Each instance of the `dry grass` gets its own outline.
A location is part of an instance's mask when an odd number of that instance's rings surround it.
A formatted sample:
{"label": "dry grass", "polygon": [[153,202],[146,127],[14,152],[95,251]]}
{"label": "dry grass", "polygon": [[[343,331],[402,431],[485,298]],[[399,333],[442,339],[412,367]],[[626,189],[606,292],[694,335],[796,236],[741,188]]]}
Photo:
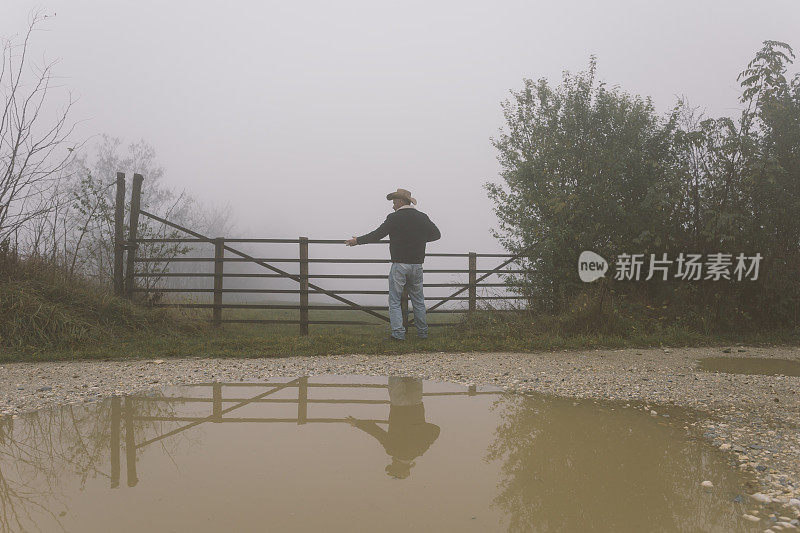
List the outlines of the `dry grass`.
{"label": "dry grass", "polygon": [[195,321],[172,310],[146,309],[114,296],[110,290],[69,274],[56,265],[37,257],[22,259],[11,253],[5,253],[0,256],[0,346],[19,349],[63,348],[76,347],[124,334],[147,330],[155,331],[178,330],[190,331],[196,327]]}

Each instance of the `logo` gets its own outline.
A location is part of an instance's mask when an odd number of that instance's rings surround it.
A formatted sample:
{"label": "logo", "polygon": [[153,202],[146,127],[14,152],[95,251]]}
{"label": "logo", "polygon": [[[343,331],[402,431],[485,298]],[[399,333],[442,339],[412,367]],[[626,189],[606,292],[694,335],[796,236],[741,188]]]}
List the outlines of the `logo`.
{"label": "logo", "polygon": [[[739,281],[747,280],[754,281],[758,280],[761,261],[763,257],[759,252],[751,256],[741,253],[711,253],[705,254],[680,252],[675,258],[669,258],[667,253],[662,253],[660,258],[655,254],[635,254],[623,253],[616,256],[613,280],[625,281],[648,281],[655,278],[664,281],[672,280],[693,281]],[[582,251],[578,261],[578,271],[580,279],[584,282],[592,282],[604,276],[610,267],[608,263],[602,256],[590,251]]]}
{"label": "logo", "polygon": [[578,270],[580,279],[584,282],[591,282],[604,276],[608,269],[608,263],[602,256],[590,251],[582,251],[578,260]]}

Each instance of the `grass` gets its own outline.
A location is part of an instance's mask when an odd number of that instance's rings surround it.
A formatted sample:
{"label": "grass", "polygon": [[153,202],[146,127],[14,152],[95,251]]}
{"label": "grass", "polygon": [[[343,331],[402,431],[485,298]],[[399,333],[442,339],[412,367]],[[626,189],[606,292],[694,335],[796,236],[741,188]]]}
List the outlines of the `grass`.
{"label": "grass", "polygon": [[493,313],[478,313],[464,321],[448,326],[431,328],[429,339],[416,339],[414,329],[410,331],[405,343],[389,342],[387,326],[311,326],[310,336],[299,336],[298,326],[276,325],[229,325],[216,329],[209,326],[195,330],[179,329],[143,329],[95,340],[89,343],[73,345],[0,349],[0,361],[46,361],[79,359],[98,360],[183,357],[269,357],[312,356],[353,353],[368,354],[399,354],[413,352],[532,351],[570,349],[615,348],[671,346],[800,345],[800,333],[795,330],[707,335],[675,328],[629,336],[603,333],[564,334],[535,327],[521,328],[517,320],[498,319]]}
{"label": "grass", "polygon": [[0,358],[8,360],[11,354],[34,356],[42,350],[79,350],[85,347],[137,333],[176,334],[193,334],[201,329],[197,320],[171,309],[147,309],[115,296],[107,289],[70,274],[46,261],[38,258],[21,259],[7,252],[0,254],[0,354]]}
{"label": "grass", "polygon": [[[670,346],[800,345],[800,328],[765,331],[734,330],[726,333],[699,332],[686,321],[668,326],[643,312],[638,322],[616,312],[606,316],[584,303],[561,316],[534,315],[529,313],[503,314],[490,311],[479,311],[470,316],[451,314],[430,314],[429,323],[444,325],[431,328],[429,339],[418,341],[412,328],[405,343],[388,341],[388,326],[375,319],[375,325],[353,326],[311,325],[309,336],[299,336],[299,325],[227,324],[220,328],[210,327],[207,312],[181,313],[172,309],[155,309],[138,306],[112,295],[107,289],[73,277],[42,261],[0,257],[0,362],[187,357],[276,357],[356,353],[367,354],[396,354],[414,352],[523,351]],[[296,319],[299,312],[292,310],[261,310],[231,309],[224,311],[224,318],[249,318]],[[311,320],[370,320],[369,316],[360,311],[310,311]]]}

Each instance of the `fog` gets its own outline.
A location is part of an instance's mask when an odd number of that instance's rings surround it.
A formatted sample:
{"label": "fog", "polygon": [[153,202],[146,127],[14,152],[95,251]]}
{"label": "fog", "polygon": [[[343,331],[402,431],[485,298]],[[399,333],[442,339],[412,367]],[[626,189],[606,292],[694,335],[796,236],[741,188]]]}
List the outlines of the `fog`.
{"label": "fog", "polygon": [[74,0],[46,3],[3,0],[0,35],[22,34],[33,8],[52,14],[32,41],[32,58],[60,59],[55,72],[78,100],[72,115],[78,140],[105,133],[130,141],[142,138],[155,147],[168,185],[185,191],[203,201],[232,208],[238,236],[275,237],[348,238],[374,229],[391,209],[384,195],[400,187],[409,189],[442,231],[443,239],[429,246],[431,252],[502,251],[489,231],[497,223],[482,185],[498,178],[499,167],[490,139],[502,125],[500,102],[526,78],[546,77],[557,84],[563,70],[585,70],[592,53],[598,57],[598,78],[630,92],[652,97],[659,111],[667,111],[681,95],[713,115],[733,113],[739,107],[736,77],[765,39],[781,40],[798,47],[800,4],[796,0],[753,2],[694,1],[516,2],[179,2]]}

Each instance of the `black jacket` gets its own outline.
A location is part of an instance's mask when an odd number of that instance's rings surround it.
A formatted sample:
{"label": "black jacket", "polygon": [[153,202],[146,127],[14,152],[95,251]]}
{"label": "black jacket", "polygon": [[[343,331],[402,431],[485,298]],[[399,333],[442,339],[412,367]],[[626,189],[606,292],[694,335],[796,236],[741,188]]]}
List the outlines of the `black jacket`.
{"label": "black jacket", "polygon": [[401,263],[420,264],[424,262],[426,243],[437,240],[441,237],[440,231],[426,214],[414,208],[401,208],[387,216],[384,222],[375,230],[362,236],[357,237],[357,244],[362,244],[379,241],[388,234],[390,238],[390,253],[392,262]]}

